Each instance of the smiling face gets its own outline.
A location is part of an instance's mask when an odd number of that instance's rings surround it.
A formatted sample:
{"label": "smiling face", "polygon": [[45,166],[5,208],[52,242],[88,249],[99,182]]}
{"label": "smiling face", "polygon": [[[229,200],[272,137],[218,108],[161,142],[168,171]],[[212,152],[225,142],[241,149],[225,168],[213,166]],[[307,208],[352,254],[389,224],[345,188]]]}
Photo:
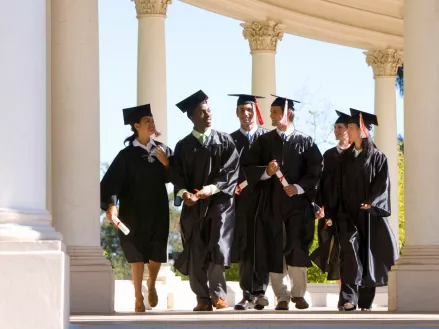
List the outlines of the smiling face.
{"label": "smiling face", "polygon": [[334,125],[334,133],[336,140],[341,141],[347,140],[349,138],[348,135],[348,126],[342,123],[337,123],[335,124]]}
{"label": "smiling face", "polygon": [[[283,107],[277,106],[271,106],[270,113],[270,118],[272,121],[272,126],[279,127],[281,124],[282,126],[281,121],[283,117]],[[293,121],[294,115],[293,111],[290,108],[288,111],[288,121],[289,123]]]}
{"label": "smiling face", "polygon": [[211,127],[211,119],[212,117],[210,109],[208,105],[209,104],[203,103],[198,106],[192,113],[190,117],[195,127],[198,131],[199,129],[203,130],[207,128]]}
{"label": "smiling face", "polygon": [[241,126],[243,127],[247,127],[255,124],[256,122],[256,118],[253,104],[242,104],[244,105],[239,105],[237,109],[237,117],[239,118]]}
{"label": "smiling face", "polygon": [[143,116],[139,121],[139,123],[135,123],[134,126],[138,133],[139,138],[143,139],[144,138],[148,138],[153,135],[155,134],[155,125],[154,120],[152,116]]}
{"label": "smiling face", "polygon": [[358,125],[354,123],[349,123],[348,126],[347,132],[349,137],[349,141],[352,143],[357,143],[361,141],[362,140],[361,135],[361,131]]}

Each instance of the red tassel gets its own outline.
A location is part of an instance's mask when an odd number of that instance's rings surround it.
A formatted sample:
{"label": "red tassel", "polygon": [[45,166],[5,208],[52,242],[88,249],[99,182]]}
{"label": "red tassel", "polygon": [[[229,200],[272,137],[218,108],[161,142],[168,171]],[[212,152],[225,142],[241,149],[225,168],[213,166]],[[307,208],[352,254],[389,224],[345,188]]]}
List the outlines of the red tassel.
{"label": "red tassel", "polygon": [[283,116],[280,122],[281,124],[286,125],[288,124],[288,119],[287,121],[288,115],[288,100],[285,100],[285,104],[283,112]]}
{"label": "red tassel", "polygon": [[257,117],[258,123],[259,125],[263,125],[264,123],[263,117],[262,117],[258,103],[257,98],[255,98],[255,104]]}
{"label": "red tassel", "polygon": [[369,134],[367,128],[366,128],[363,120],[362,113],[360,113],[360,128],[361,132],[360,134],[361,138],[368,138],[369,136]]}
{"label": "red tassel", "polygon": [[162,135],[157,129],[155,129],[155,133],[154,133],[156,137],[158,137]]}

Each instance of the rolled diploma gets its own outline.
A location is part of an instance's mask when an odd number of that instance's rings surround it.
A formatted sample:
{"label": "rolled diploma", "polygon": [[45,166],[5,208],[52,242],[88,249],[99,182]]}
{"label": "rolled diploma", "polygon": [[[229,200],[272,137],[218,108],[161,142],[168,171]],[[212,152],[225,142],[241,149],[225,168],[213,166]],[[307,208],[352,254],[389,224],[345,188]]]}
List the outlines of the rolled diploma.
{"label": "rolled diploma", "polygon": [[280,169],[276,172],[276,175],[279,179],[281,183],[284,187],[289,186],[289,185],[282,173]]}
{"label": "rolled diploma", "polygon": [[127,235],[131,232],[130,231],[116,216],[112,216],[111,219],[111,220],[117,228],[121,230],[125,235]]}
{"label": "rolled diploma", "polygon": [[248,183],[246,179],[245,181],[244,181],[236,187],[235,192],[235,194],[239,195],[242,191],[244,188],[248,186]]}

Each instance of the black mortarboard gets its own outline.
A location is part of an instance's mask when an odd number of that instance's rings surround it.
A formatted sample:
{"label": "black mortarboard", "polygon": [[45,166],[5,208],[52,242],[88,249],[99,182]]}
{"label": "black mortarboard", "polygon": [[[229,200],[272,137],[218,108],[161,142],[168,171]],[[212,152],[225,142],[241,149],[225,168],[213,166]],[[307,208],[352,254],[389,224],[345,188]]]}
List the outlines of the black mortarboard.
{"label": "black mortarboard", "polygon": [[199,105],[203,103],[207,103],[208,96],[201,90],[200,90],[185,99],[177,104],[176,105],[183,113],[187,113],[188,116],[191,116],[192,111],[196,109]]}
{"label": "black mortarboard", "polygon": [[150,104],[146,104],[144,105],[140,105],[135,107],[123,109],[124,124],[127,125],[132,125],[135,123],[139,123],[141,118],[145,116],[152,116],[151,108]]}
{"label": "black mortarboard", "polygon": [[360,113],[361,115],[364,123],[366,127],[370,130],[370,126],[373,125],[378,126],[378,120],[376,115],[354,109],[350,108],[351,116],[349,120],[349,123],[355,123],[359,125],[360,125]]}
{"label": "black mortarboard", "polygon": [[334,111],[337,113],[338,117],[335,123],[336,124],[343,124],[347,125],[349,123],[350,115],[344,113],[337,110]]}
{"label": "black mortarboard", "polygon": [[283,97],[278,96],[271,94],[271,96],[276,97],[276,98],[271,105],[272,106],[279,106],[282,108],[284,108],[287,100],[288,102],[288,109],[290,109],[294,111],[294,103],[301,103],[298,101],[294,100]]}
{"label": "black mortarboard", "polygon": [[230,94],[227,96],[233,96],[238,97],[237,104],[237,106],[241,105],[254,103],[256,108],[256,112],[259,126],[260,125],[264,125],[264,121],[257,100],[259,98],[264,98],[266,97],[252,95],[242,94]]}
{"label": "black mortarboard", "polygon": [[237,106],[252,103],[256,103],[257,99],[261,98],[265,98],[266,97],[252,95],[242,94],[228,94],[228,96],[233,96],[238,97],[237,104]]}

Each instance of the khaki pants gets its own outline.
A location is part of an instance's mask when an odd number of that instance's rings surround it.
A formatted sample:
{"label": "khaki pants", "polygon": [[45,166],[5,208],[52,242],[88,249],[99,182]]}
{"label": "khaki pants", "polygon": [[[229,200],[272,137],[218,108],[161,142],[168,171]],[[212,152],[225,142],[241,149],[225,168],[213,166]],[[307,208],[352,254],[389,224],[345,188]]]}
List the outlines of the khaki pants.
{"label": "khaki pants", "polygon": [[[289,302],[291,297],[304,297],[307,287],[307,267],[301,267],[287,266],[284,258],[284,263],[283,265],[284,269],[283,273],[270,273],[270,279],[273,291],[277,299],[277,302],[286,301],[284,302]],[[283,235],[284,245],[286,244],[286,232],[284,227],[283,231]],[[288,278],[291,284],[291,289],[289,289],[288,284]]]}

